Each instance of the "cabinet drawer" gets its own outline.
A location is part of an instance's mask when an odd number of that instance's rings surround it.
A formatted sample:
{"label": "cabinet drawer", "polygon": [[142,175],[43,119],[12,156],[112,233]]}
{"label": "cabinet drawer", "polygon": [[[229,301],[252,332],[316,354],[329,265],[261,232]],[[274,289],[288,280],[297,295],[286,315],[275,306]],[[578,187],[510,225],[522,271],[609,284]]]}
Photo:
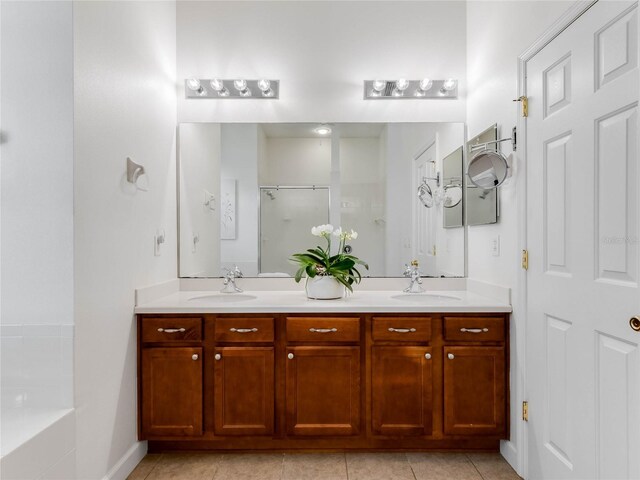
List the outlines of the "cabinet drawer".
{"label": "cabinet drawer", "polygon": [[287,341],[292,342],[357,342],[360,338],[360,318],[332,317],[289,317],[286,320]]}
{"label": "cabinet drawer", "polygon": [[372,334],[374,341],[423,342],[428,342],[431,338],[431,318],[401,317],[374,317],[372,323]]}
{"label": "cabinet drawer", "polygon": [[273,318],[217,318],[215,322],[215,338],[216,342],[228,342],[232,343],[251,342],[273,342],[274,338],[274,322]]}
{"label": "cabinet drawer", "polygon": [[202,341],[202,318],[197,318],[166,317],[162,318],[142,318],[142,342],[157,342],[198,341]]}
{"label": "cabinet drawer", "polygon": [[489,317],[485,318],[477,317],[445,317],[444,324],[445,340],[450,341],[504,341],[505,331],[505,319],[501,317]]}

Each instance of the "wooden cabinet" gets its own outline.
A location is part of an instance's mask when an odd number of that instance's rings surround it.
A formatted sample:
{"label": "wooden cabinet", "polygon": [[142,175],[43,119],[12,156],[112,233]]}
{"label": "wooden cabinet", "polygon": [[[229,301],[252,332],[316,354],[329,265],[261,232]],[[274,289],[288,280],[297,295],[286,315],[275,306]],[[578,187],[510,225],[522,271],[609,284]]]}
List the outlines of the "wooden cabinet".
{"label": "wooden cabinet", "polygon": [[215,435],[269,435],[273,433],[274,427],[274,347],[223,347],[216,349],[214,368],[215,374],[214,395]]}
{"label": "wooden cabinet", "polygon": [[430,435],[432,431],[432,412],[433,368],[432,351],[431,347],[411,346],[374,346],[372,350],[372,425],[374,434],[383,435]]}
{"label": "wooden cabinet", "polygon": [[501,434],[505,433],[506,411],[506,399],[505,352],[504,347],[474,346],[444,347],[444,434],[461,435],[480,435]]}
{"label": "wooden cabinet", "polygon": [[141,360],[142,388],[140,401],[142,406],[141,411],[142,432],[150,436],[198,436],[202,434],[203,405],[202,395],[203,379],[202,348],[181,347],[155,348],[142,349]]}
{"label": "wooden cabinet", "polygon": [[498,450],[500,440],[509,437],[508,374],[509,342],[508,315],[500,313],[486,314],[391,313],[361,314],[351,312],[330,314],[275,314],[267,313],[142,315],[138,317],[139,399],[139,439],[149,441],[149,451],[173,450],[332,449],[348,450],[449,449]]}
{"label": "wooden cabinet", "polygon": [[360,348],[355,346],[298,346],[287,348],[286,377],[286,409],[287,433],[291,435],[309,435],[316,436],[339,435],[353,435],[359,433],[360,415]]}

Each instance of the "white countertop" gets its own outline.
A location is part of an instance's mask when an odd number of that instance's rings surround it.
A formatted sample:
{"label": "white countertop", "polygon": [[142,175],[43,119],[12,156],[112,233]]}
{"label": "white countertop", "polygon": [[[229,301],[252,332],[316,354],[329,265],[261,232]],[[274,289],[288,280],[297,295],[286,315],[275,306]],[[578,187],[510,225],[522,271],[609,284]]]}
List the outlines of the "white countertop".
{"label": "white countertop", "polygon": [[373,313],[436,313],[476,313],[511,312],[513,308],[509,304],[465,290],[440,290],[428,291],[421,294],[404,294],[400,291],[382,290],[356,291],[343,299],[335,300],[311,300],[307,298],[304,291],[245,291],[240,294],[222,294],[216,291],[179,291],[141,304],[135,307],[135,314],[222,313],[340,313],[344,312]]}

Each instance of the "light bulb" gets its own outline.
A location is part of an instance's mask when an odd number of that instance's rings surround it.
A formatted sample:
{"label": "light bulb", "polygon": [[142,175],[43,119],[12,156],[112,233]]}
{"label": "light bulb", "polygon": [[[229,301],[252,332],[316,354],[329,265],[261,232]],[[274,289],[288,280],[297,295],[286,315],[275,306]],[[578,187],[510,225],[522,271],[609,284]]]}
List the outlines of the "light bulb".
{"label": "light bulb", "polygon": [[424,91],[425,92],[432,88],[433,82],[432,80],[428,78],[423,78],[425,79],[420,80],[420,90]]}
{"label": "light bulb", "polygon": [[379,97],[381,96],[381,92],[374,89],[372,89],[369,94],[369,97]]}
{"label": "light bulb", "polygon": [[251,97],[252,95],[252,93],[250,89],[248,88],[244,88],[246,89],[242,90],[239,92],[241,97]]}
{"label": "light bulb", "polygon": [[218,91],[218,95],[221,97],[228,97],[230,93],[228,89],[225,87],[222,88],[222,89]]}
{"label": "light bulb", "polygon": [[219,92],[225,88],[224,85],[223,80],[219,79],[212,79],[210,82],[211,87],[216,91]]}
{"label": "light bulb", "polygon": [[374,91],[381,92],[385,90],[387,82],[384,80],[374,80],[372,83],[372,87]]}
{"label": "light bulb", "polygon": [[270,90],[270,81],[267,79],[259,79],[257,83],[258,87],[262,92],[266,92]]}
{"label": "light bulb", "polygon": [[419,97],[424,97],[426,94],[427,93],[423,90],[419,88],[415,90],[414,96]]}
{"label": "light bulb", "polygon": [[190,90],[198,92],[202,88],[200,82],[197,78],[189,78],[187,81],[187,85]]}
{"label": "light bulb", "polygon": [[398,89],[399,88],[394,88],[394,90],[392,92],[392,96],[397,97],[401,97],[405,94],[404,93],[403,91]]}
{"label": "light bulb", "polygon": [[442,86],[442,89],[446,91],[450,91],[455,89],[457,85],[457,81],[454,79],[450,78],[446,80],[445,80]]}
{"label": "light bulb", "polygon": [[406,90],[409,86],[409,82],[410,83],[407,79],[402,78],[397,80],[395,86],[398,90],[402,91]]}
{"label": "light bulb", "polygon": [[239,80],[234,80],[234,86],[238,91],[242,92],[246,90],[247,90],[247,85],[246,80],[242,79],[237,79]]}
{"label": "light bulb", "polygon": [[266,90],[263,90],[262,93],[265,98],[266,97],[270,97],[274,96],[274,91],[270,88]]}
{"label": "light bulb", "polygon": [[320,135],[328,135],[330,132],[331,134],[331,129],[329,126],[325,125],[322,125],[315,129],[315,132]]}

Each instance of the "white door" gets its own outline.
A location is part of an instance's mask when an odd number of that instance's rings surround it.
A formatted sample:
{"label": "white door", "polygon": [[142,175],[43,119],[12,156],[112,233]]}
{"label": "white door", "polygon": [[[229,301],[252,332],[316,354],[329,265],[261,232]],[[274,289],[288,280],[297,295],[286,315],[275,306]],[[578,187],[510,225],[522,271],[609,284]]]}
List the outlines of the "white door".
{"label": "white door", "polygon": [[527,123],[527,245],[530,263],[527,278],[527,398],[529,402],[528,445],[528,479],[640,479],[640,333],[631,330],[629,318],[640,314],[640,262],[638,140],[638,3],[599,1],[527,63],[527,92],[530,108]]}
{"label": "white door", "polygon": [[[414,247],[414,257],[419,263],[421,272],[425,275],[435,276],[437,272],[434,249],[436,244],[435,231],[435,221],[436,205],[434,204],[431,208],[427,208],[418,200],[416,195],[414,203],[414,237],[413,241]],[[419,155],[414,158],[413,177],[414,192],[416,192],[418,187],[422,182],[423,178],[431,177],[435,177],[436,143],[434,142]],[[435,180],[427,180],[434,194],[437,186]]]}

